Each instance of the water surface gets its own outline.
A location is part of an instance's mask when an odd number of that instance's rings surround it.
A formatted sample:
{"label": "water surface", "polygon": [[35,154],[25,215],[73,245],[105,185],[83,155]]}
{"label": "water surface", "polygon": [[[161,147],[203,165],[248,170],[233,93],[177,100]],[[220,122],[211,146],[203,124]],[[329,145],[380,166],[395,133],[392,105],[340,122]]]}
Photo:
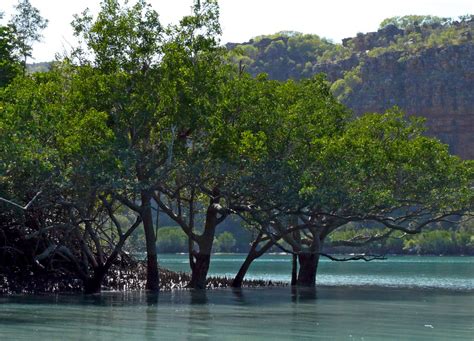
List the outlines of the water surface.
{"label": "water surface", "polygon": [[[140,292],[124,293],[105,293],[93,296],[73,295],[16,296],[0,297],[0,340],[260,340],[382,340],[474,340],[474,259],[467,257],[390,257],[388,261],[340,263],[321,261],[317,290],[295,290],[289,287],[232,290],[226,289],[207,291],[183,291],[165,292],[155,295]],[[250,270],[249,277],[289,281],[290,259],[285,255],[268,255],[256,262]],[[234,275],[243,260],[243,255],[214,255],[211,270],[212,275]],[[159,255],[161,264],[172,269],[188,271],[187,257],[183,255]]]}
{"label": "water surface", "polygon": [[[322,258],[318,269],[317,284],[334,286],[349,285],[353,286],[364,285],[370,285],[396,287],[420,287],[425,288],[474,289],[474,257],[438,257],[416,256],[388,256],[387,260],[366,262],[362,261],[336,262]],[[263,256],[253,262],[246,278],[289,282],[291,274],[291,259],[289,255],[272,254]],[[211,275],[231,277],[235,275],[246,257],[242,254],[218,254],[212,256],[210,271]],[[189,271],[188,259],[187,255],[178,255],[162,254],[159,258],[160,264],[175,271]]]}
{"label": "water surface", "polygon": [[474,296],[472,292],[442,290],[347,287],[322,287],[316,291],[306,290],[295,292],[288,288],[250,289],[235,291],[225,289],[208,292],[176,291],[151,295],[143,293],[115,294],[107,293],[94,297],[73,296],[0,298],[0,340],[127,340],[155,339],[166,340],[272,340],[338,339],[373,340],[387,339],[402,340],[471,340],[474,333],[474,320],[473,316]]}

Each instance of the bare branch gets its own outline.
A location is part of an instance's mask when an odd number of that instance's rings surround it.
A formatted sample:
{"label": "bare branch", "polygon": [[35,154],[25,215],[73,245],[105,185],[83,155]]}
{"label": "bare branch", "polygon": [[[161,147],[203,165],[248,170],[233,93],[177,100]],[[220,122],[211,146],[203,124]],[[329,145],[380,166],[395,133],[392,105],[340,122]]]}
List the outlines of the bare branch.
{"label": "bare branch", "polygon": [[180,226],[187,235],[195,240],[196,240],[197,236],[193,233],[188,224],[180,217],[169,207],[161,200],[161,198],[154,193],[153,198],[163,212],[164,212],[173,220]]}
{"label": "bare branch", "polygon": [[66,223],[62,223],[64,224],[57,224],[45,227],[33,233],[28,234],[24,237],[26,240],[31,239],[38,237],[42,234],[47,232],[51,230],[57,229],[72,230],[76,228],[76,226]]}
{"label": "bare branch", "polygon": [[344,262],[346,261],[363,260],[367,262],[375,260],[386,260],[386,257],[382,255],[363,255],[365,254],[357,255],[345,258],[337,258],[325,253],[319,253],[319,255],[325,257],[334,261]]}
{"label": "bare branch", "polygon": [[394,231],[395,230],[389,230],[389,231],[383,234],[378,234],[366,237],[366,236],[357,235],[349,240],[332,241],[329,245],[335,247],[340,246],[344,246],[357,247],[366,245],[376,241],[384,240],[390,236]]}
{"label": "bare branch", "polygon": [[127,198],[117,193],[112,193],[112,196],[118,200],[123,204],[131,209],[136,212],[140,214],[143,212],[142,207],[136,204]]}
{"label": "bare branch", "polygon": [[33,203],[38,197],[42,192],[43,191],[39,191],[27,204],[26,206],[22,206],[14,202],[9,200],[2,197],[0,197],[0,201],[2,201],[15,207],[25,211],[29,209]]}
{"label": "bare branch", "polygon": [[104,196],[99,196],[104,205],[107,210],[109,216],[112,221],[116,227],[117,230],[120,238],[121,236],[122,238],[123,234],[122,227],[120,223],[115,216],[111,203],[110,204]]}

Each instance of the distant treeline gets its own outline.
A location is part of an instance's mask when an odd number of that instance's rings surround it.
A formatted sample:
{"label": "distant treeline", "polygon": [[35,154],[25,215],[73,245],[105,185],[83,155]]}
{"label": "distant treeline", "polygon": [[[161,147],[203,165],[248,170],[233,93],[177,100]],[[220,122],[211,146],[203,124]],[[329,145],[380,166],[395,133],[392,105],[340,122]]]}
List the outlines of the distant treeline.
{"label": "distant treeline", "polygon": [[[373,254],[422,255],[474,255],[474,225],[465,224],[455,229],[435,228],[418,235],[408,235],[398,234],[381,242],[374,243],[364,249],[364,252]],[[157,247],[158,253],[188,253],[188,240],[186,235],[179,226],[169,226],[158,229]],[[248,252],[250,245],[250,235],[241,235],[238,239],[232,232],[226,231],[217,234],[214,243],[213,252],[236,253],[243,253]],[[374,233],[369,229],[349,226],[333,234],[329,240],[347,240]],[[144,251],[144,237],[142,231],[138,230],[131,238],[130,243],[127,249],[131,252]],[[360,252],[360,248],[350,247],[333,248],[329,246],[324,248],[324,252],[335,253],[343,253],[347,254]],[[282,252],[278,247],[273,247],[270,252]]]}
{"label": "distant treeline", "polygon": [[[324,64],[340,63],[342,68],[347,67],[343,64],[348,64],[349,68],[355,70],[364,59],[363,57],[374,58],[386,52],[397,51],[403,51],[406,59],[423,49],[451,45],[457,45],[471,42],[474,34],[474,22],[472,14],[456,18],[446,18],[431,16],[423,16],[411,15],[407,16],[388,18],[382,22],[378,31],[364,34],[359,32],[356,37],[344,39],[342,44],[335,43],[330,40],[314,34],[307,34],[291,31],[284,31],[269,35],[258,36],[245,43],[228,43],[229,57],[234,63],[239,64],[252,74],[267,73],[271,79],[285,80],[307,78],[325,70]],[[343,84],[339,82],[333,89],[339,95]],[[351,76],[349,73],[344,79],[346,86],[350,86]]]}

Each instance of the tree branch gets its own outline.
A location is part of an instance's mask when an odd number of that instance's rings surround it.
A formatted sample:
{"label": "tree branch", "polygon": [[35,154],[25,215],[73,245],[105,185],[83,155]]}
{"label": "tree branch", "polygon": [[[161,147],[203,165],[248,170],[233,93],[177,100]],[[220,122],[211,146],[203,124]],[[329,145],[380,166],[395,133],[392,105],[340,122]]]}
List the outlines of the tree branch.
{"label": "tree branch", "polygon": [[335,247],[340,246],[344,246],[357,247],[366,245],[376,241],[384,240],[390,236],[394,231],[395,230],[390,230],[382,235],[378,234],[369,237],[365,237],[360,235],[358,235],[349,240],[343,240],[331,242],[330,245],[331,246]]}
{"label": "tree branch", "polygon": [[357,255],[345,258],[337,258],[325,253],[319,253],[319,255],[327,258],[331,260],[341,262],[359,260],[363,260],[367,262],[375,260],[386,260],[386,257],[382,255]]}
{"label": "tree branch", "polygon": [[33,203],[38,197],[42,192],[43,191],[39,191],[27,204],[26,206],[22,206],[14,202],[9,200],[2,197],[0,197],[0,201],[2,201],[15,207],[25,211],[29,209]]}

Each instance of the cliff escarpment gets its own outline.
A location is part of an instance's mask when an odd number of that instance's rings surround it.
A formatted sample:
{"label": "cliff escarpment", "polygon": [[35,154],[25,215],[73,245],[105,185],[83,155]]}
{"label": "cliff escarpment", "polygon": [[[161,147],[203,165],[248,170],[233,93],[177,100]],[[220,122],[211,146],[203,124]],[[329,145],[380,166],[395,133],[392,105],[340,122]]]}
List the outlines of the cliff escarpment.
{"label": "cliff escarpment", "polygon": [[335,81],[333,88],[341,100],[357,114],[368,112],[381,112],[396,105],[410,115],[420,115],[425,117],[429,134],[437,137],[449,145],[452,152],[466,159],[474,159],[474,47],[472,43],[460,45],[455,45],[426,49],[416,54],[407,56],[401,51],[387,52],[376,57],[365,57],[361,59],[351,78],[349,76],[350,89],[338,87],[337,76],[339,66],[321,66],[321,72],[325,71],[329,76],[331,81]]}
{"label": "cliff escarpment", "polygon": [[447,144],[452,152],[466,159],[474,159],[474,16],[466,16],[457,20],[425,16],[407,16],[386,19],[377,32],[359,33],[356,37],[344,39],[341,45],[315,35],[310,35],[293,32],[283,32],[270,36],[262,36],[242,44],[228,44],[231,58],[245,66],[247,71],[254,75],[265,71],[273,79],[298,79],[324,72],[332,85],[332,92],[357,115],[367,112],[381,112],[396,105],[408,114],[425,117],[429,135],[435,136]]}

